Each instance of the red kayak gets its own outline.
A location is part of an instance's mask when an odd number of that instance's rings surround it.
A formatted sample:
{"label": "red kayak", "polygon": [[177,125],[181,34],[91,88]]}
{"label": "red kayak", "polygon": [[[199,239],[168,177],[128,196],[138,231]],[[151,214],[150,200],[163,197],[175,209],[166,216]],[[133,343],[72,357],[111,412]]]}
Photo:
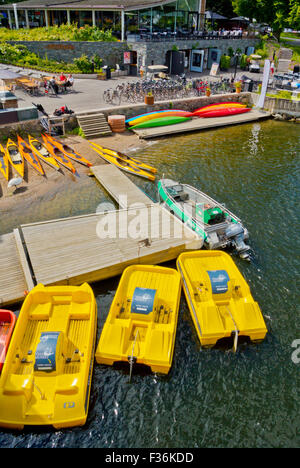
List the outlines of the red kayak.
{"label": "red kayak", "polygon": [[1,372],[5,359],[7,351],[15,324],[16,320],[16,315],[11,312],[7,310],[0,310],[0,372]]}
{"label": "red kayak", "polygon": [[241,114],[251,111],[251,109],[249,108],[221,108],[223,109],[214,110],[201,113],[202,114],[198,117],[205,118],[222,117],[227,116]]}
{"label": "red kayak", "polygon": [[198,115],[203,113],[204,112],[217,109],[230,108],[246,108],[246,104],[243,104],[239,102],[234,102],[228,101],[230,102],[213,103],[203,107],[196,109],[193,114],[197,116]]}

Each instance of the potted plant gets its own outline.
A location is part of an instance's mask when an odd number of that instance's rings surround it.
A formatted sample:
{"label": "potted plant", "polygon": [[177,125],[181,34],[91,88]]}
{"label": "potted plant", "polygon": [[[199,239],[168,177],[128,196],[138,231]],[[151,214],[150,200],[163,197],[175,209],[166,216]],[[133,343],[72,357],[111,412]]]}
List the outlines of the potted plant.
{"label": "potted plant", "polygon": [[208,98],[211,94],[211,88],[208,86],[207,85],[205,92],[205,93]]}
{"label": "potted plant", "polygon": [[152,92],[151,91],[146,94],[148,95],[145,95],[145,104],[148,105],[153,105],[154,103],[154,97]]}
{"label": "potted plant", "polygon": [[240,81],[236,82],[235,82],[234,86],[235,84],[236,93],[241,93],[242,88],[242,84]]}

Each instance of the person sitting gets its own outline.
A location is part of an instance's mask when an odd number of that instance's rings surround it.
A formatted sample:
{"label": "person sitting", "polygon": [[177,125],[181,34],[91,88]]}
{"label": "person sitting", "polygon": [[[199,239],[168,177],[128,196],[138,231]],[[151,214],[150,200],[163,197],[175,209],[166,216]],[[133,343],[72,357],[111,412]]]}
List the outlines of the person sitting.
{"label": "person sitting", "polygon": [[74,79],[72,75],[73,74],[69,74],[67,80],[66,78],[65,88],[67,89],[69,87],[73,87],[74,83]]}
{"label": "person sitting", "polygon": [[49,81],[51,87],[56,95],[57,95],[59,90],[58,85],[57,85],[55,76],[53,76]]}
{"label": "person sitting", "polygon": [[64,72],[62,72],[59,78],[60,82],[62,82],[62,83],[66,81],[67,81],[67,79],[65,75],[62,73]]}

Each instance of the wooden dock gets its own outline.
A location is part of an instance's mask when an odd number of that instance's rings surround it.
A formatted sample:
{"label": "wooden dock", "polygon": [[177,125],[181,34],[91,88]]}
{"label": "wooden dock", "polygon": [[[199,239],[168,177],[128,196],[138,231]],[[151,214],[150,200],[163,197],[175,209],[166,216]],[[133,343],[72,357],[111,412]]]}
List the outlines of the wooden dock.
{"label": "wooden dock", "polygon": [[[128,208],[105,213],[98,213],[23,225],[10,234],[0,236],[0,258],[1,262],[0,281],[0,297],[1,305],[16,303],[23,299],[26,292],[39,283],[46,285],[61,284],[79,285],[86,281],[93,282],[120,275],[127,266],[134,264],[157,264],[175,259],[182,252],[188,249],[200,249],[204,242],[190,229],[160,205],[151,201],[128,177],[111,164],[93,168],[93,173],[118,203],[121,194],[128,194]],[[134,207],[129,206],[134,202]]]}
{"label": "wooden dock", "polygon": [[145,194],[121,171],[115,166],[109,163],[99,166],[92,166],[90,169],[93,174],[113,199],[119,204],[120,208],[126,208],[136,203],[140,203],[144,206],[148,206],[154,202]]}
{"label": "wooden dock", "polygon": [[272,114],[259,110],[252,110],[248,113],[231,116],[212,118],[194,118],[181,124],[159,127],[140,129],[134,129],[133,131],[142,139],[158,138],[158,137],[174,135],[184,133],[196,131],[208,130],[224,126],[248,123],[260,120],[270,118]]}

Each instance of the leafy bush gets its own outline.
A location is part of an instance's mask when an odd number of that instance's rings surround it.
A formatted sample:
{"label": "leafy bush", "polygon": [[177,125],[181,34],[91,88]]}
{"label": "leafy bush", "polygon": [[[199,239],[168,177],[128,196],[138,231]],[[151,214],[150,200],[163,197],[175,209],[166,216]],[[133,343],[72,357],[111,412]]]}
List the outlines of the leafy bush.
{"label": "leafy bush", "polygon": [[230,56],[223,55],[221,58],[220,63],[220,68],[223,70],[228,70],[230,67],[231,60]]}
{"label": "leafy bush", "polygon": [[39,28],[12,30],[5,28],[0,28],[0,41],[42,41],[100,41],[113,42],[118,40],[112,34],[112,30],[107,30],[105,31],[98,28],[87,25],[78,29],[78,25],[75,23],[69,24],[63,24],[59,26],[43,27]]}
{"label": "leafy bush", "polygon": [[[61,72],[74,74],[75,73],[90,73],[92,70],[92,64],[86,55],[74,60],[74,63],[68,63],[51,60],[46,56],[43,59],[34,53],[29,51],[27,47],[23,45],[14,45],[3,42],[0,42],[0,63],[5,63],[49,72],[54,73],[59,73]],[[97,58],[99,64],[101,61],[100,57]]]}

